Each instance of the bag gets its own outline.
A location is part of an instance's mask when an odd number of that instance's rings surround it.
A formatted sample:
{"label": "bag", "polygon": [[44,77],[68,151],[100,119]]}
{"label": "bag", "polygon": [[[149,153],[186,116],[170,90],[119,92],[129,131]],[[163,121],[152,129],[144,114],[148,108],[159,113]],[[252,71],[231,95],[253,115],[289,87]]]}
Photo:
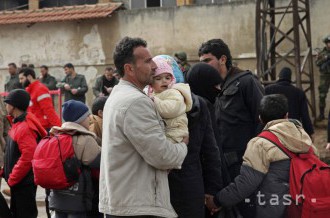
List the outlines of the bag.
{"label": "bag", "polygon": [[258,137],[264,138],[276,145],[280,149],[291,159],[290,170],[290,177],[289,181],[290,185],[291,204],[287,207],[287,217],[304,218],[328,218],[330,213],[330,191],[329,187],[330,181],[330,167],[325,163],[318,159],[314,153],[312,147],[311,147],[307,153],[301,154],[296,154],[290,151],[286,148],[283,145],[279,140],[276,135],[269,131],[263,131]]}
{"label": "bag", "polygon": [[72,142],[72,136],[65,134],[61,134],[51,137],[46,137],[40,141],[37,147],[33,157],[32,164],[34,175],[34,180],[35,184],[47,189],[64,189],[70,187],[75,184],[78,180],[81,172],[81,165],[80,161],[76,158],[73,147]]}

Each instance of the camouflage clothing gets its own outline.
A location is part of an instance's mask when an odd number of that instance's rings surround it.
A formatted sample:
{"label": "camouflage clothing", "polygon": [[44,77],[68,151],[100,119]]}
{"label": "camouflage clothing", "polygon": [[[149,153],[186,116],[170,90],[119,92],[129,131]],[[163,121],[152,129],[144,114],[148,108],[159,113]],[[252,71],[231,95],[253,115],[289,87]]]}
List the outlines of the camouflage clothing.
{"label": "camouflage clothing", "polygon": [[319,97],[320,101],[319,106],[321,108],[325,108],[326,104],[325,100],[330,86],[330,49],[327,49],[326,46],[323,50],[318,56],[316,63],[320,70],[320,76],[319,93]]}
{"label": "camouflage clothing", "polygon": [[3,101],[3,97],[1,95],[0,97],[0,167],[4,166],[3,165],[4,158],[5,142],[5,138],[7,135],[9,128],[9,123],[6,117],[6,112],[5,105]]}
{"label": "camouflage clothing", "polygon": [[21,88],[21,86],[19,82],[18,74],[14,74],[16,75],[10,75],[10,76],[9,80],[5,83],[5,91],[8,92],[12,91],[14,89]]}

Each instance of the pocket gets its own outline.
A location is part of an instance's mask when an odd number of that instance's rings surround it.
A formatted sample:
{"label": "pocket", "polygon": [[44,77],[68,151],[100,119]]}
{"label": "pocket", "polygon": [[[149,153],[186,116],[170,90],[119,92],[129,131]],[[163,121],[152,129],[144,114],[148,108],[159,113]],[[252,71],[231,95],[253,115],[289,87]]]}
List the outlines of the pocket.
{"label": "pocket", "polygon": [[238,91],[239,89],[237,85],[233,86],[228,87],[225,91],[224,89],[223,95],[226,96],[231,96],[235,95]]}

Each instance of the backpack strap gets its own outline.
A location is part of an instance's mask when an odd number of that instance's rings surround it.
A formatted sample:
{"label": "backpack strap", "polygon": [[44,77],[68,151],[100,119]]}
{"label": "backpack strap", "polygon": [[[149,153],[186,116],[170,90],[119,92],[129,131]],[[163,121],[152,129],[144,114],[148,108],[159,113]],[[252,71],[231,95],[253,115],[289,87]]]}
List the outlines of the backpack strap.
{"label": "backpack strap", "polygon": [[275,145],[291,159],[297,156],[295,154],[289,150],[283,145],[275,134],[268,130],[263,130],[258,136],[258,137],[263,138],[269,141]]}

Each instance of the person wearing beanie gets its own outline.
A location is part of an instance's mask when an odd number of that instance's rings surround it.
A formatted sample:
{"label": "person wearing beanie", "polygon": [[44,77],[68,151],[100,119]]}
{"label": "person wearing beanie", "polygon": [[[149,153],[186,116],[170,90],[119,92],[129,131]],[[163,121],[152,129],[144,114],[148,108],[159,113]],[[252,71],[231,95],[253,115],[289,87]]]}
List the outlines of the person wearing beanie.
{"label": "person wearing beanie", "polygon": [[89,129],[92,133],[93,131],[99,139],[102,140],[102,127],[103,113],[103,109],[108,97],[104,96],[103,96],[95,99],[92,105],[92,113],[90,116],[90,124]]}
{"label": "person wearing beanie", "polygon": [[174,55],[177,63],[179,64],[180,68],[184,75],[186,75],[186,74],[189,70],[191,66],[190,65],[187,61],[187,54],[185,52],[181,51],[181,52],[174,53],[176,54]]}
{"label": "person wearing beanie", "polygon": [[192,107],[192,100],[190,88],[188,84],[179,83],[175,84],[175,79],[172,68],[163,58],[156,57],[152,60],[157,64],[157,68],[153,77],[153,81],[150,85],[152,89],[152,93],[150,95],[154,102],[157,110],[166,123],[166,127],[165,132],[168,139],[174,143],[178,143],[182,141],[184,137],[189,135],[188,128],[188,121],[186,113],[190,111]]}
{"label": "person wearing beanie", "polygon": [[86,217],[92,210],[92,203],[94,196],[94,191],[92,179],[92,170],[99,170],[100,166],[100,153],[101,148],[97,142],[97,138],[95,134],[89,131],[89,109],[84,103],[74,100],[69,100],[63,104],[62,111],[64,122],[61,127],[53,127],[50,131],[50,135],[65,134],[72,135],[72,144],[76,157],[81,163],[82,167],[82,171],[78,182],[68,189],[62,190],[51,190],[49,197],[49,208],[55,211],[55,218],[68,217]]}
{"label": "person wearing beanie", "polygon": [[32,113],[28,113],[27,110],[30,100],[30,96],[25,90],[19,89],[13,89],[8,95],[4,101],[6,104],[6,109],[7,113],[10,117],[11,128],[7,138],[4,165],[4,178],[9,185],[11,194],[10,208],[14,218],[37,218],[38,212],[36,202],[36,192],[37,188],[34,183],[34,178],[32,170],[32,159],[39,140],[47,135],[47,133],[38,120]]}
{"label": "person wearing beanie", "polygon": [[305,92],[292,85],[292,72],[290,68],[284,67],[280,72],[278,77],[278,81],[274,84],[269,85],[265,87],[265,91],[266,95],[275,94],[281,94],[285,96],[288,100],[289,110],[289,118],[298,120],[302,123],[303,127],[308,134],[312,137],[314,130],[309,114],[307,100]]}

